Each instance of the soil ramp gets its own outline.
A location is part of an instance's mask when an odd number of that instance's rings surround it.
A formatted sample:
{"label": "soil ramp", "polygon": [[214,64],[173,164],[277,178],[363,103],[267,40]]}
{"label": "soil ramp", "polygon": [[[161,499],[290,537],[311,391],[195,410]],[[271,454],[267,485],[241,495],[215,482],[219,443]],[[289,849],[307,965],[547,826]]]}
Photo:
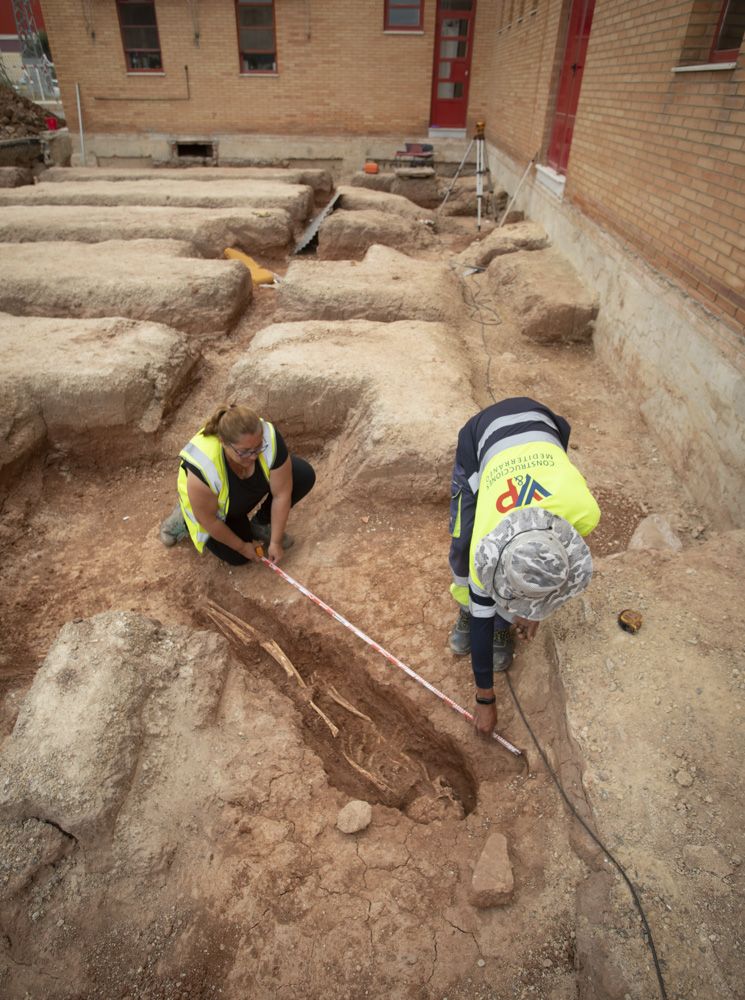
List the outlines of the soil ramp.
{"label": "soil ramp", "polygon": [[372,246],[361,263],[342,261],[327,262],[300,259],[293,262],[279,287],[277,318],[281,320],[327,319],[336,320],[356,318],[392,322],[409,318],[429,322],[442,322],[454,318],[462,306],[462,293],[455,272],[445,264],[417,260],[386,246]]}
{"label": "soil ramp", "polygon": [[283,209],[216,209],[128,206],[26,205],[5,205],[0,213],[0,241],[13,243],[71,241],[87,243],[99,243],[111,240],[172,239],[188,242],[194,255],[213,258],[221,257],[225,247],[235,247],[249,253],[275,252],[288,245],[292,237],[291,219]]}
{"label": "soil ramp", "polygon": [[314,204],[313,190],[308,186],[289,185],[274,181],[240,181],[220,180],[207,184],[197,181],[174,182],[169,180],[129,181],[92,181],[73,184],[41,183],[34,186],[14,189],[0,189],[0,205],[98,205],[105,206],[128,205],[165,206],[189,208],[231,208],[283,209],[288,213],[294,225],[299,225],[311,214]]}
{"label": "soil ramp", "polygon": [[248,270],[240,262],[195,259],[185,256],[191,248],[176,241],[111,241],[99,244],[67,243],[0,244],[0,270],[4,274],[0,290],[0,309],[18,315],[85,317],[121,316],[164,323],[196,336],[230,329],[251,300],[253,288]]}
{"label": "soil ramp", "polygon": [[0,337],[5,351],[0,380],[0,475],[48,442],[83,441],[89,450],[94,439],[107,438],[111,449],[126,439],[131,442],[157,430],[178,393],[183,389],[198,356],[178,332],[164,326],[121,319],[80,320],[18,317],[0,313]]}

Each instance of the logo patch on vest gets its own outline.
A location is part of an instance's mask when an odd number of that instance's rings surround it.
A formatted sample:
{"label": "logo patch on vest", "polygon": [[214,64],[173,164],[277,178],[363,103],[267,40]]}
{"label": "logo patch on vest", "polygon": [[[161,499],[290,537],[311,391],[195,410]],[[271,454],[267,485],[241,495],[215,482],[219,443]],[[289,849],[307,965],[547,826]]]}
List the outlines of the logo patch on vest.
{"label": "logo patch on vest", "polygon": [[497,497],[496,508],[502,515],[516,508],[527,506],[535,501],[537,502],[551,496],[550,492],[531,476],[520,476],[507,479],[508,489]]}

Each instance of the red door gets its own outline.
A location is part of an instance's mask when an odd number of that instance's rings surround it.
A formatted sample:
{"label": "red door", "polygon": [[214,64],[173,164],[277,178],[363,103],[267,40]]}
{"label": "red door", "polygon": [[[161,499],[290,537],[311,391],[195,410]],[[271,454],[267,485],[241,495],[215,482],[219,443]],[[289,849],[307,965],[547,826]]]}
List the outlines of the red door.
{"label": "red door", "polygon": [[570,16],[564,59],[559,84],[555,117],[547,157],[549,165],[559,173],[566,173],[587,50],[595,4],[595,0],[573,0]]}
{"label": "red door", "polygon": [[465,128],[466,122],[471,58],[473,47],[473,27],[477,0],[438,0],[436,21],[431,121],[432,127],[453,128]]}

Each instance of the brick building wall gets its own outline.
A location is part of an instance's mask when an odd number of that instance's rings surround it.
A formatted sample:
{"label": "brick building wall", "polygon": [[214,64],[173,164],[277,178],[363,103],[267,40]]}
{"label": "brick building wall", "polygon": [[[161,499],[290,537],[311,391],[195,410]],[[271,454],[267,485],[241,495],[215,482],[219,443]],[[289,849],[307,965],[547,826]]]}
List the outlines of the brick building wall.
{"label": "brick building wall", "polygon": [[697,34],[702,8],[709,8],[709,22],[697,55],[705,59],[713,32],[711,15],[720,5],[690,0],[671,0],[664,4],[624,0],[597,0],[567,174],[566,196],[582,211],[616,233],[641,252],[647,261],[672,277],[688,291],[736,327],[745,325],[745,57],[741,50],[736,69],[673,73],[673,67],[692,61],[691,37]]}
{"label": "brick building wall", "polygon": [[[275,0],[278,74],[240,74],[235,5],[233,0],[202,0],[193,7],[198,11],[199,45],[195,45],[190,3],[185,0],[155,0],[164,73],[127,73],[115,0],[99,0],[91,6],[95,41],[85,29],[82,0],[44,0],[45,17],[55,54],[63,101],[72,127],[77,127],[75,112],[75,82],[80,86],[85,129],[94,132],[159,132],[209,135],[219,132],[245,132],[279,134],[357,134],[426,133],[429,122],[433,52],[434,0],[425,0],[423,33],[384,33],[384,0],[327,0],[312,2]],[[187,96],[186,65],[188,69],[189,100]]]}
{"label": "brick building wall", "polygon": [[[276,75],[240,75],[234,0],[156,0],[164,74],[127,73],[115,0],[99,0],[91,6],[95,41],[85,29],[82,0],[45,0],[44,13],[54,48],[63,99],[75,129],[75,82],[80,84],[85,130],[96,134],[163,133],[173,136],[209,137],[218,134],[421,136],[429,128],[436,0],[424,0],[423,32],[391,35],[383,31],[384,0],[275,0],[278,70]],[[745,61],[734,70],[672,73],[673,67],[706,59],[721,0],[597,0],[567,173],[565,198],[639,251],[651,263],[739,329],[745,321]],[[468,123],[484,117],[489,141],[521,169],[537,151],[545,163],[572,0],[477,0]],[[198,11],[199,45],[195,44],[191,10]]]}
{"label": "brick building wall", "polygon": [[554,89],[558,73],[557,59],[559,59],[569,0],[498,0],[479,4],[477,12],[470,118],[481,116],[487,121],[487,139],[517,161],[526,163],[547,144],[546,128],[555,100]]}
{"label": "brick building wall", "polygon": [[[566,179],[565,198],[639,251],[653,265],[735,327],[745,326],[745,56],[741,53],[736,69],[672,73],[674,67],[706,63],[721,7],[721,0],[597,0],[594,14]],[[489,141],[521,167],[539,150],[538,161],[545,164],[572,0],[499,0],[479,7],[470,117],[484,116]]]}

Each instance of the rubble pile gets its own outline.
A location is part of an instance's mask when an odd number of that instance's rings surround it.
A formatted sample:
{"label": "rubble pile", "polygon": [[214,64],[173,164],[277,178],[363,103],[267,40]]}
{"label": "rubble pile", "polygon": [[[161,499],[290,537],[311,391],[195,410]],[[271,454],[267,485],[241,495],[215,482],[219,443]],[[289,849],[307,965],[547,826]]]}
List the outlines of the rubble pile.
{"label": "rubble pile", "polygon": [[64,121],[6,86],[0,85],[0,140],[7,139],[32,137],[48,130],[46,118],[53,118],[64,125]]}

